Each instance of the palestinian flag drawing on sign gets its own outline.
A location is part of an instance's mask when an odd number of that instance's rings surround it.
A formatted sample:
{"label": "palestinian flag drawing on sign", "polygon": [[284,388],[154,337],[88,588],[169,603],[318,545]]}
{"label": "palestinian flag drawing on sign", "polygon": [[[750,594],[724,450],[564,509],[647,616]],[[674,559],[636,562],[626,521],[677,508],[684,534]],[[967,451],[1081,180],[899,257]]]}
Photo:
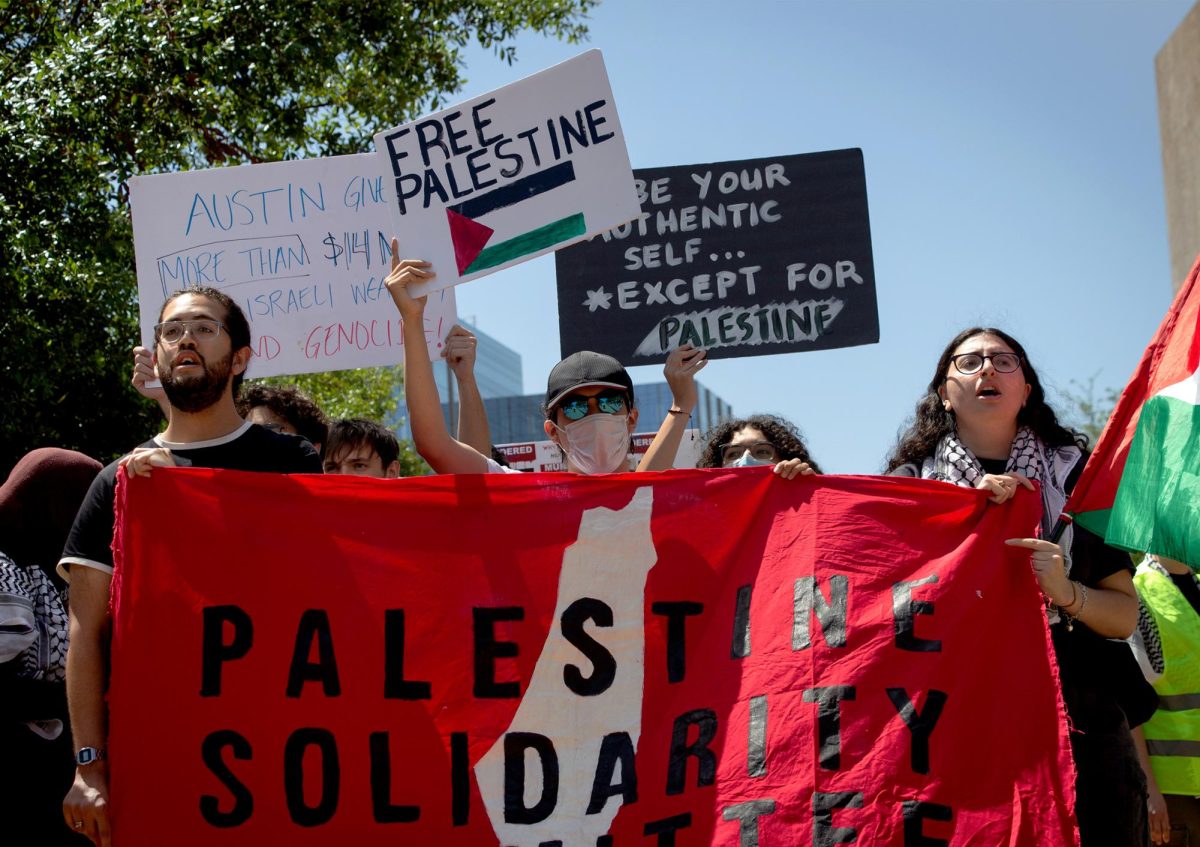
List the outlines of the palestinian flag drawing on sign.
{"label": "palestinian flag drawing on sign", "polygon": [[583,212],[571,214],[534,229],[510,235],[494,243],[490,243],[496,231],[477,220],[492,212],[538,196],[575,180],[574,164],[568,160],[492,191],[445,208],[458,271],[461,276],[498,266],[525,256],[529,256],[586,234],[586,226]]}
{"label": "palestinian flag drawing on sign", "polygon": [[1076,523],[1104,537],[1107,544],[1132,551],[1157,553],[1200,568],[1200,380],[1197,373],[1200,358],[1200,288],[1197,284],[1200,261],[1194,266],[1123,393],[1065,509]]}

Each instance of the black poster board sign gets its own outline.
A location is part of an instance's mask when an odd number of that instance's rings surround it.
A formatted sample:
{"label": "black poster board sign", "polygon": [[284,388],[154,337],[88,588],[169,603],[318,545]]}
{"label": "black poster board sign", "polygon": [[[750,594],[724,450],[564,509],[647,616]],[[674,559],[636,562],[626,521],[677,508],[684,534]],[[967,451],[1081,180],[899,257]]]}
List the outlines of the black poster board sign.
{"label": "black poster board sign", "polygon": [[672,349],[687,341],[708,351],[709,358],[751,356],[862,345],[880,340],[864,169],[861,149],[844,150],[712,164],[634,170],[642,213],[638,219],[556,253],[561,355],[587,349],[612,355],[627,366],[661,363]]}

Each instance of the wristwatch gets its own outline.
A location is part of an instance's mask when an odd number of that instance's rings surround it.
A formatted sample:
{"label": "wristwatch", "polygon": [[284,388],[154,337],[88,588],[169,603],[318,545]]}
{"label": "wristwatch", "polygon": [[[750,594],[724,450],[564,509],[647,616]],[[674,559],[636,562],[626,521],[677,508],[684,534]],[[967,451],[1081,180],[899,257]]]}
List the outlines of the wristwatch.
{"label": "wristwatch", "polygon": [[106,758],[105,752],[101,749],[93,747],[84,747],[77,751],[75,755],[75,761],[78,766],[83,766]]}

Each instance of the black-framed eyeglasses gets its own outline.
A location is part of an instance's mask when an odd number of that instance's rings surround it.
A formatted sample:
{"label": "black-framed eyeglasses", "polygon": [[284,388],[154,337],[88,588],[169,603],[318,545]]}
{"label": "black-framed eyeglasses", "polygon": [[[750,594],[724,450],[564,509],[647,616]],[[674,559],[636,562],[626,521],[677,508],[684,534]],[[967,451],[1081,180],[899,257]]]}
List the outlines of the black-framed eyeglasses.
{"label": "black-framed eyeglasses", "polygon": [[579,421],[588,415],[591,401],[595,401],[596,408],[599,412],[616,415],[623,414],[627,411],[626,397],[623,391],[613,390],[600,393],[591,397],[580,395],[569,395],[558,406],[569,421]]}
{"label": "black-framed eyeglasses", "polygon": [[955,368],[960,374],[971,375],[979,372],[983,367],[986,361],[990,360],[995,371],[1001,373],[1010,373],[1016,371],[1021,365],[1021,358],[1017,354],[1009,352],[996,353],[998,354],[987,355],[976,353],[968,353],[958,354],[950,357]]}
{"label": "black-framed eyeglasses", "polygon": [[719,453],[723,467],[739,460],[748,451],[755,460],[762,462],[773,462],[777,460],[778,453],[774,445],[770,441],[761,440],[751,442],[731,443],[723,445],[719,448]]}
{"label": "black-framed eyeglasses", "polygon": [[181,342],[185,334],[190,333],[194,339],[199,340],[215,339],[225,327],[221,322],[210,319],[196,319],[194,320],[185,320],[167,321],[156,324],[154,328],[158,340],[166,344],[173,345]]}

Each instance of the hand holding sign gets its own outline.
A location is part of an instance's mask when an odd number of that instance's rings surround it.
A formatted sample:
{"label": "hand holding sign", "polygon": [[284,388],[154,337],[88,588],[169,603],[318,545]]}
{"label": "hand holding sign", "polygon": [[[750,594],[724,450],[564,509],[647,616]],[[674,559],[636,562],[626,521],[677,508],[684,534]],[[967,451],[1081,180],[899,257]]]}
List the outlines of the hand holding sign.
{"label": "hand holding sign", "polygon": [[413,297],[407,288],[411,284],[430,281],[437,276],[432,270],[430,263],[415,259],[399,259],[398,241],[394,237],[391,242],[391,270],[385,281],[385,285],[404,320],[418,322],[422,320],[427,297]]}
{"label": "hand holding sign", "polygon": [[698,394],[695,380],[697,374],[707,363],[706,352],[689,344],[684,344],[672,351],[664,367],[664,376],[672,392],[674,407],[689,415],[697,404]]}

